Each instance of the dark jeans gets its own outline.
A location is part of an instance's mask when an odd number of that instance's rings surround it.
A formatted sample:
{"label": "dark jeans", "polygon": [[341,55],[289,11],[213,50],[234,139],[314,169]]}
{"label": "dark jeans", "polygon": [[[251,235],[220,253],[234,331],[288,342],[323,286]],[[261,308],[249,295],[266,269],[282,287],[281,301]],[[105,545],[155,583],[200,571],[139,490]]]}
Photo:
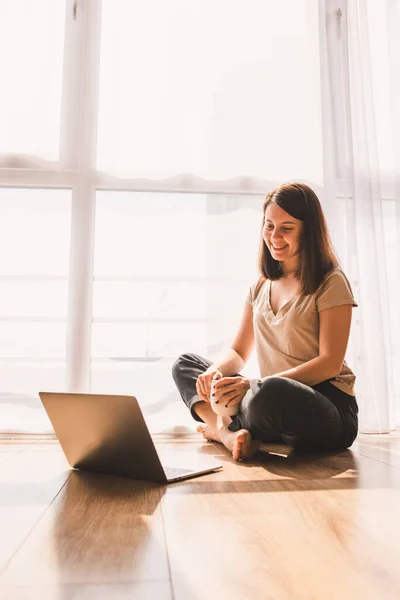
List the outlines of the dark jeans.
{"label": "dark jeans", "polygon": [[[287,378],[272,377],[260,383],[259,390],[250,400],[245,407],[242,402],[240,411],[232,420],[228,427],[232,432],[243,428],[251,432],[252,438],[266,442],[282,440],[295,449],[313,452],[342,450],[351,446],[357,436],[358,428],[358,409],[356,398],[345,393],[328,381],[324,381],[314,386],[309,386]],[[213,363],[197,354],[187,353],[178,357],[172,368],[173,377],[181,396],[196,421],[203,422],[193,409],[196,402],[202,401],[197,394],[196,387],[197,378]]]}

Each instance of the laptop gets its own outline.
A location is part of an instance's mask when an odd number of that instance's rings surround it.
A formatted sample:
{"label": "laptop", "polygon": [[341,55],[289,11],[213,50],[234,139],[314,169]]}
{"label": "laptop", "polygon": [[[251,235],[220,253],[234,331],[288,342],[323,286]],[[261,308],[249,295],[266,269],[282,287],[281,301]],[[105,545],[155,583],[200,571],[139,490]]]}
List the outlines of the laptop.
{"label": "laptop", "polygon": [[148,429],[137,400],[134,396],[47,392],[39,392],[40,398],[54,429],[69,464],[71,468],[161,483],[170,483],[216,471],[222,469],[222,465],[210,458],[189,453],[183,454],[179,451],[166,453],[158,453]]}

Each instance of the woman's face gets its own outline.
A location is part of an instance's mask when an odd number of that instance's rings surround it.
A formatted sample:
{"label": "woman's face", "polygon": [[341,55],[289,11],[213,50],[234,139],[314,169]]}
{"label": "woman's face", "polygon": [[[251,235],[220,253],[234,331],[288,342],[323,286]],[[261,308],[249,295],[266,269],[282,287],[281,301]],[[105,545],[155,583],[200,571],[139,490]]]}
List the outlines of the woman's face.
{"label": "woman's face", "polygon": [[266,209],[264,223],[263,234],[263,238],[274,259],[283,262],[296,257],[297,259],[300,251],[301,239],[301,235],[303,228],[303,222],[293,217],[277,205],[273,204],[269,204]]}

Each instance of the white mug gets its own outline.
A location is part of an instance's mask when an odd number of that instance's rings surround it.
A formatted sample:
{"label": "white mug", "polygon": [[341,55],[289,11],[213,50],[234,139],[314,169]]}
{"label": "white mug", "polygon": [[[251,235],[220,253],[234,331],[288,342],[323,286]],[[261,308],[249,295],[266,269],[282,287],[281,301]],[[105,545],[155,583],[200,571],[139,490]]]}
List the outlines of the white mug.
{"label": "white mug", "polygon": [[211,384],[210,397],[210,404],[214,412],[219,415],[224,416],[232,416],[236,415],[239,411],[240,407],[240,402],[233,405],[228,405],[228,407],[225,406],[224,401],[220,399],[219,403],[215,403],[216,397],[213,396],[214,388],[215,383],[220,379],[213,379]]}

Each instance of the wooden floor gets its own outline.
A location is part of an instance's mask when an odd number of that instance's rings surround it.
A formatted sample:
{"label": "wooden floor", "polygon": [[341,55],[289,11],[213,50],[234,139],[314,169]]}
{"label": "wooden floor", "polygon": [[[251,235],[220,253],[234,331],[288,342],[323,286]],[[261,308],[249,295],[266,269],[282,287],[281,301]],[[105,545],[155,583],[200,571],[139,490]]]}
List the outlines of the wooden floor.
{"label": "wooden floor", "polygon": [[100,600],[104,599],[249,600],[370,600],[400,599],[400,435],[399,431],[388,436],[360,435],[351,450],[334,455],[295,456],[286,446],[270,445],[249,464],[234,463],[221,445],[201,442],[196,436],[172,440],[157,439],[158,448],[214,455],[223,461],[224,471],[167,486],[70,471],[58,443],[1,442],[0,447],[0,599],[5,600]]}

